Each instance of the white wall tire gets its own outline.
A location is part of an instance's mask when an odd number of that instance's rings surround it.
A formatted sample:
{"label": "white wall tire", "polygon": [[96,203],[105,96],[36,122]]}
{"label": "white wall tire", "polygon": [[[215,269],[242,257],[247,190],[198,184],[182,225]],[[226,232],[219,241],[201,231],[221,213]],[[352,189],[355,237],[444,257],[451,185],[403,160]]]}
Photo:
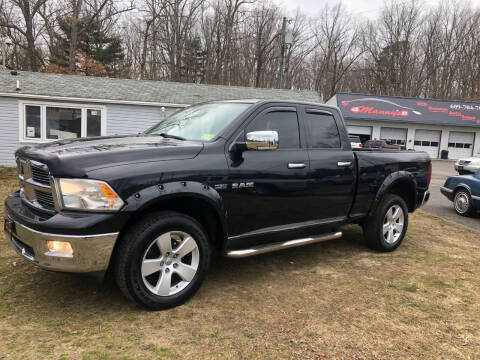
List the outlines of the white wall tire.
{"label": "white wall tire", "polygon": [[472,215],[473,212],[472,201],[471,197],[468,191],[462,188],[456,191],[454,197],[453,202],[454,208],[457,214],[464,216],[468,216]]}

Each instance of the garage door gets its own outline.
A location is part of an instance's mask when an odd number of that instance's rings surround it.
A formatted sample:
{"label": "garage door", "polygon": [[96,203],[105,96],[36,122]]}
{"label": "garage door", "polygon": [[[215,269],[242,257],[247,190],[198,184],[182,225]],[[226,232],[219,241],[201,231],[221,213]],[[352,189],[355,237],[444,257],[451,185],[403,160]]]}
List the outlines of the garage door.
{"label": "garage door", "polygon": [[441,131],[433,130],[428,130],[418,129],[415,131],[414,144],[414,149],[418,151],[424,151],[428,153],[431,158],[439,158],[439,148],[441,135]]}
{"label": "garage door", "polygon": [[449,135],[448,149],[449,153],[449,159],[458,159],[472,156],[474,139],[476,134],[469,132],[455,132],[451,131]]}
{"label": "garage door", "polygon": [[353,126],[347,126],[348,133],[352,135],[367,135],[371,136],[372,132],[372,127],[368,126],[355,126],[351,125]]}
{"label": "garage door", "polygon": [[407,129],[402,128],[398,128],[382,127],[381,129],[380,138],[383,140],[388,140],[391,144],[395,144],[404,146],[406,145],[407,133]]}
{"label": "garage door", "polygon": [[351,126],[347,126],[348,133],[351,135],[354,135],[359,137],[362,144],[366,141],[371,139],[372,129],[372,127],[368,126],[357,126],[353,125]]}

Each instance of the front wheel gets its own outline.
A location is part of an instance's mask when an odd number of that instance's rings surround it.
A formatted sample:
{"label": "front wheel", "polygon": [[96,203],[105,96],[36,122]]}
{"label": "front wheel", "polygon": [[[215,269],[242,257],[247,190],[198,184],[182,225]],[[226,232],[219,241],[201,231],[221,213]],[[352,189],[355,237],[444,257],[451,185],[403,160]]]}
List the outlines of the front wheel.
{"label": "front wheel", "polygon": [[460,215],[464,216],[468,216],[473,214],[473,210],[471,198],[470,194],[464,189],[459,189],[455,194],[453,202],[455,211]]}
{"label": "front wheel", "polygon": [[133,225],[131,229],[122,236],[116,254],[115,272],[117,284],[125,295],[143,307],[153,310],[167,309],[181,304],[194,295],[204,280],[210,263],[211,247],[203,228],[196,220],[183,214],[172,212],[164,212],[151,215]]}
{"label": "front wheel", "polygon": [[378,251],[387,252],[395,250],[402,242],[407,230],[408,224],[408,210],[405,201],[399,196],[392,194],[386,194],[383,199],[372,216],[365,222],[363,227],[364,231],[364,235],[367,246]]}

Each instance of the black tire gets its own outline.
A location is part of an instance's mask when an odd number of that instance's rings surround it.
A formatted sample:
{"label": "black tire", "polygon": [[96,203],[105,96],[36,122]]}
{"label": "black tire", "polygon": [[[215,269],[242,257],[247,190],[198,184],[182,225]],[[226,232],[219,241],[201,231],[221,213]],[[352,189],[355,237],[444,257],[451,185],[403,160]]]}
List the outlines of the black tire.
{"label": "black tire", "polygon": [[463,170],[458,170],[459,175],[467,175],[471,174],[471,172]]}
{"label": "black tire", "polygon": [[475,213],[472,203],[472,199],[470,194],[465,188],[461,188],[455,191],[453,201],[453,205],[456,213],[462,216],[471,216]]}
{"label": "black tire", "polygon": [[[400,246],[406,233],[408,226],[408,209],[404,200],[399,196],[392,194],[386,194],[381,201],[374,213],[363,224],[364,236],[366,245],[372,249],[383,252],[389,252],[394,250]],[[393,234],[391,238],[388,237],[389,234],[383,232],[384,228],[384,223],[387,219],[387,211],[400,208],[403,211],[403,226],[401,232],[397,231],[394,222],[401,223],[397,220],[392,220]],[[387,241],[388,238],[391,242]]]}
{"label": "black tire", "polygon": [[[124,294],[127,297],[141,306],[151,310],[159,310],[166,309],[180,305],[194,295],[201,285],[205,278],[211,261],[211,245],[202,226],[194,218],[175,212],[158,212],[150,215],[136,223],[122,235],[115,253],[115,276],[117,284]],[[153,241],[161,235],[171,232],[185,232],[193,238],[197,246],[196,255],[198,266],[195,274],[188,284],[178,292],[171,295],[160,296],[149,290],[142,274],[142,264],[153,245]],[[164,270],[173,278],[175,271],[172,266],[176,265],[173,261],[179,262],[179,257],[168,264],[172,270]],[[164,256],[157,247],[159,258]],[[158,274],[160,280],[162,270]],[[173,284],[173,280],[168,283]]]}

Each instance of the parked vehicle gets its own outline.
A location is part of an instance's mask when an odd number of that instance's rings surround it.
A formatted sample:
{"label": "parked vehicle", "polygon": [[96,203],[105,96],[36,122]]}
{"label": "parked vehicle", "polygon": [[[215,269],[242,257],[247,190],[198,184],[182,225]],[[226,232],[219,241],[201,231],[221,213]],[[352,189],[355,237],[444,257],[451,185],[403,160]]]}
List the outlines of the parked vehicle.
{"label": "parked vehicle", "polygon": [[466,175],[452,176],[447,179],[443,187],[440,188],[441,193],[453,202],[454,208],[458,215],[470,216],[475,214],[480,208],[480,171],[478,171],[473,175]]}
{"label": "parked vehicle", "polygon": [[205,277],[215,249],[230,258],[239,258],[340,237],[340,226],[350,223],[362,224],[367,245],[379,251],[392,251],[400,245],[407,231],[408,215],[428,199],[431,165],[427,153],[366,150],[352,151],[344,121],[336,107],[311,103],[245,100],[204,103],[177,112],[142,134],[56,141],[51,143],[20,148],[16,153],[21,188],[5,200],[5,229],[15,249],[26,258],[45,269],[68,272],[104,272],[111,268],[120,288],[127,297],[150,309],[163,309],[181,304],[195,293]]}
{"label": "parked vehicle", "polygon": [[394,144],[390,144],[385,140],[367,140],[363,145],[364,148],[382,149],[401,150],[403,149],[402,146]]}
{"label": "parked vehicle", "polygon": [[479,153],[479,157],[472,157],[458,160],[454,165],[455,169],[460,175],[477,173],[476,172],[480,169],[480,155]]}
{"label": "parked vehicle", "polygon": [[362,148],[362,144],[360,138],[357,136],[355,136],[349,135],[349,139],[352,149],[361,148]]}

